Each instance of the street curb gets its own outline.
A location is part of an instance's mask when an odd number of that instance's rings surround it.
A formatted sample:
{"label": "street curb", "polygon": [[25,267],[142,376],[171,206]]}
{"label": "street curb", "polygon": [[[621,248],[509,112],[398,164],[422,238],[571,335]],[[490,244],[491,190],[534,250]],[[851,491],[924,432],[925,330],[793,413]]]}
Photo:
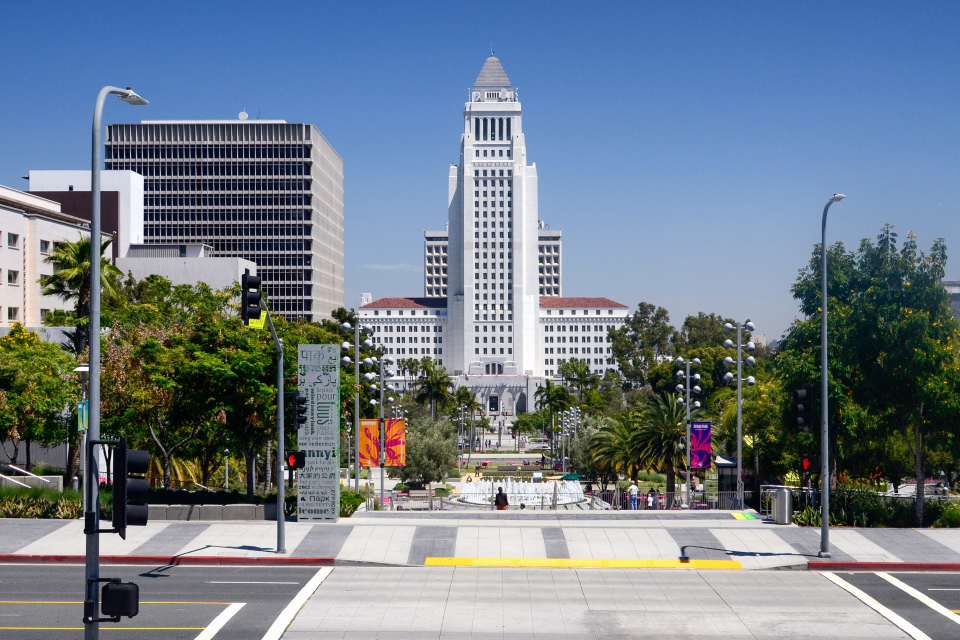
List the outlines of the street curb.
{"label": "street curb", "polygon": [[[254,557],[232,556],[154,556],[108,555],[100,557],[100,563],[107,565],[149,565],[172,566],[334,566],[334,558],[298,557]],[[77,555],[34,555],[0,554],[0,564],[51,564],[80,565],[85,564],[85,556]]]}
{"label": "street curb", "polygon": [[960,572],[960,563],[914,562],[867,562],[845,561],[813,561],[808,563],[808,570],[815,571],[865,571],[872,572],[879,571],[883,572],[890,571],[905,571],[909,572],[936,571]]}

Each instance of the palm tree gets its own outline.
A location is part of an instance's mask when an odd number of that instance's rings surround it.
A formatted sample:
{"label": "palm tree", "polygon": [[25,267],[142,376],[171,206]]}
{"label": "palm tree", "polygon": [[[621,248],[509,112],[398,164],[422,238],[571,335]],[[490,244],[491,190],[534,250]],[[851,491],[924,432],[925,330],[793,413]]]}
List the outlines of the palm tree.
{"label": "palm tree", "polygon": [[578,389],[579,403],[581,407],[584,403],[584,394],[586,390],[595,384],[599,380],[599,376],[595,373],[591,373],[588,361],[574,358],[560,365],[559,370],[564,379],[570,382]]}
{"label": "palm tree", "polygon": [[[90,238],[79,237],[77,241],[58,243],[48,257],[44,259],[45,263],[54,265],[54,274],[42,276],[39,280],[42,290],[42,294],[56,296],[65,301],[75,301],[75,313],[78,323],[79,346],[81,351],[87,344],[87,335],[86,320],[89,315],[90,296],[91,244]],[[115,238],[109,238],[100,242],[101,260],[101,290],[110,295],[117,295],[117,279],[122,276],[122,272],[110,263],[103,255]]]}
{"label": "palm tree", "polygon": [[549,412],[550,424],[550,439],[551,457],[553,457],[553,419],[554,413],[558,413],[570,407],[572,403],[572,399],[568,390],[564,387],[559,385],[555,385],[550,379],[546,379],[543,386],[540,386],[535,393],[536,407],[539,409],[547,408]]}
{"label": "palm tree", "polygon": [[615,478],[624,477],[634,479],[638,476],[640,465],[634,451],[636,422],[628,420],[605,421],[591,442],[593,460],[600,466],[610,471]]}
{"label": "palm tree", "polygon": [[431,405],[431,418],[436,419],[436,406],[438,402],[442,404],[449,400],[451,383],[444,367],[436,365],[433,360],[425,359],[420,363],[420,374],[415,383],[417,391],[416,401],[421,404],[429,401]]}
{"label": "palm tree", "polygon": [[[642,409],[632,415],[632,420],[636,425],[633,435],[632,452],[642,467],[653,469],[666,475],[667,484],[666,491],[671,498],[675,493],[677,469],[686,469],[685,453],[682,448],[686,435],[686,407],[677,403],[675,394],[667,394],[662,397],[656,397]],[[702,410],[696,409],[691,412],[691,420],[699,418]]]}

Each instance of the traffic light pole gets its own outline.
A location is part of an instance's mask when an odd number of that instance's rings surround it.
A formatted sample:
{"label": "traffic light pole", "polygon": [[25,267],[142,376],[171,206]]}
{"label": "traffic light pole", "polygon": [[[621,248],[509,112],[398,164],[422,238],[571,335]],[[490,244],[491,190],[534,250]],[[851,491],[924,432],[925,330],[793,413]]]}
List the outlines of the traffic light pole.
{"label": "traffic light pole", "polygon": [[[277,350],[277,444],[277,474],[276,478],[277,496],[276,516],[277,524],[277,554],[286,553],[285,546],[285,516],[284,511],[285,501],[284,480],[285,444],[284,421],[284,378],[283,374],[284,360],[283,340],[278,337],[273,324],[270,311],[262,305],[267,315],[267,322]],[[266,472],[269,476],[269,468]]]}

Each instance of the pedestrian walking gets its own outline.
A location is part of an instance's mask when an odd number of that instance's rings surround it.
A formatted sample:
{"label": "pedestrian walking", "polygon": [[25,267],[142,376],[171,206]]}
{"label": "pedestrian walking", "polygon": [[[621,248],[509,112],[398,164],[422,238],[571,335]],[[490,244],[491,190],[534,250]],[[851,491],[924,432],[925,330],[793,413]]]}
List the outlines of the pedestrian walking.
{"label": "pedestrian walking", "polygon": [[498,487],[498,492],[495,498],[495,505],[497,510],[507,510],[509,503],[507,494],[503,493],[502,487]]}
{"label": "pedestrian walking", "polygon": [[628,488],[629,504],[629,510],[638,510],[638,493],[639,491],[635,481],[631,481],[630,487]]}
{"label": "pedestrian walking", "polygon": [[646,497],[647,509],[654,509],[654,501],[655,499],[654,494],[654,490],[651,488]]}

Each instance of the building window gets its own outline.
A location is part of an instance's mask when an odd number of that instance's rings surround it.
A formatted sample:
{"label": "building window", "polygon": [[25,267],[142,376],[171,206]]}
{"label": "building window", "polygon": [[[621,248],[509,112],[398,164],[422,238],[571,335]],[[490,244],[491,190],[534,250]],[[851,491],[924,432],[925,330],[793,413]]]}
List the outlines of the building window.
{"label": "building window", "polygon": [[41,254],[48,254],[50,250],[50,241],[44,240],[40,240],[40,250]]}
{"label": "building window", "polygon": [[13,321],[17,321],[19,318],[19,307],[8,307],[7,314],[8,320]]}
{"label": "building window", "polygon": [[19,285],[19,271],[9,270],[8,268],[7,273],[7,283],[13,285]]}
{"label": "building window", "polygon": [[19,240],[19,234],[7,233],[7,246],[10,248],[18,248]]}

